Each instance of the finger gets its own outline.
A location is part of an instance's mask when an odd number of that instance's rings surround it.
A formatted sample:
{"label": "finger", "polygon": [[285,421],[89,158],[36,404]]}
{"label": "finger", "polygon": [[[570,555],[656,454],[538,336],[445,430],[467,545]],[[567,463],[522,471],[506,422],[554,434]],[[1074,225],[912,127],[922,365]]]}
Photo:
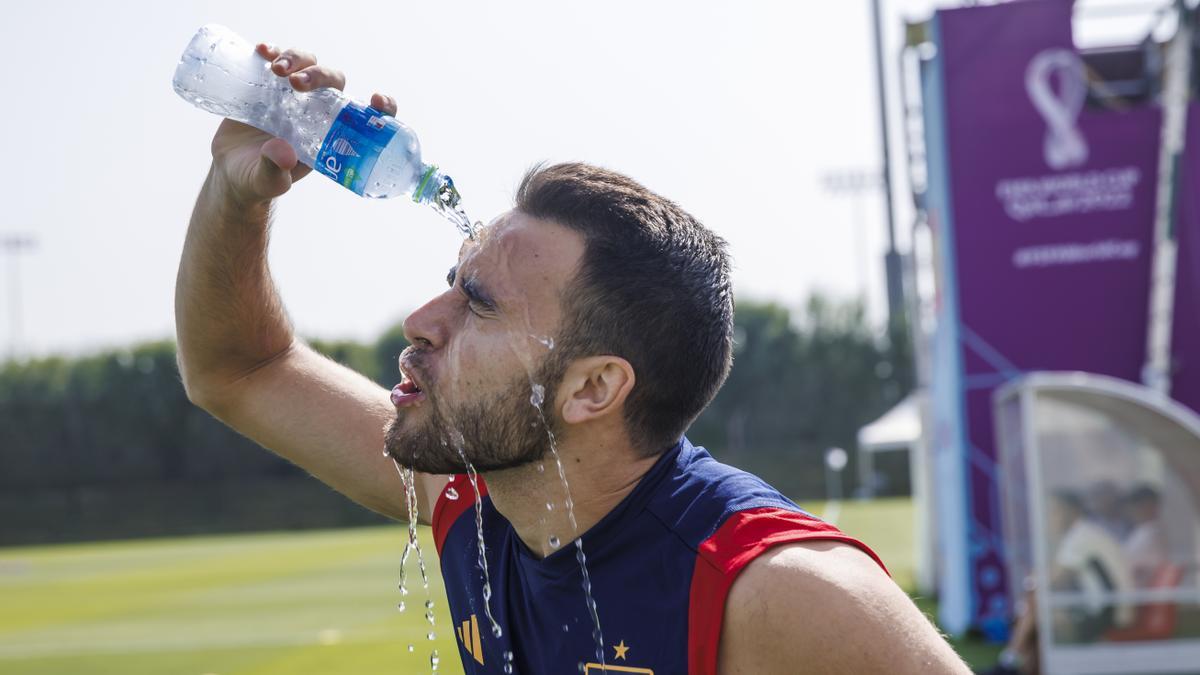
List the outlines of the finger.
{"label": "finger", "polygon": [[331,87],[342,91],[345,86],[345,76],[341,71],[323,66],[313,65],[291,75],[289,79],[293,87],[299,91],[307,91],[318,88]]}
{"label": "finger", "polygon": [[310,53],[292,49],[286,49],[274,61],[272,65],[273,71],[278,75],[288,75],[313,65],[317,63],[316,57]]}
{"label": "finger", "polygon": [[274,61],[280,54],[279,48],[269,43],[257,43],[255,50],[258,55],[269,61]]}
{"label": "finger", "polygon": [[251,185],[256,194],[268,198],[273,198],[283,194],[291,187],[292,181],[291,171],[299,161],[295,152],[287,142],[276,137],[261,145],[259,160],[251,173]]}
{"label": "finger", "polygon": [[398,111],[396,101],[390,96],[379,93],[375,93],[371,99],[371,107],[392,116],[396,116]]}

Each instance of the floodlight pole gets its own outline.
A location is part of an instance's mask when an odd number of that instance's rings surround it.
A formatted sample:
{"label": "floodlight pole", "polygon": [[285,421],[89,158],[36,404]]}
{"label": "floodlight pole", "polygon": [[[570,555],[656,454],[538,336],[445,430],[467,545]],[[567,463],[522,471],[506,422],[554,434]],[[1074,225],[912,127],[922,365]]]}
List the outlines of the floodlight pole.
{"label": "floodlight pole", "polygon": [[889,327],[895,326],[902,318],[905,312],[905,306],[901,259],[896,246],[896,236],[892,198],[892,181],[887,104],[886,82],[883,54],[884,50],[882,34],[880,0],[872,0],[872,16],[879,115],[882,168],[883,196],[885,207],[889,247],[884,259],[885,267]]}
{"label": "floodlight pole", "polygon": [[10,321],[9,360],[15,360],[18,355],[21,336],[21,323],[22,315],[21,302],[20,279],[18,260],[20,254],[32,250],[37,242],[30,236],[10,235],[0,238],[0,250],[8,257],[9,279],[9,299]]}
{"label": "floodlight pole", "polygon": [[836,172],[830,172],[822,176],[822,187],[832,195],[849,197],[852,208],[852,224],[855,240],[855,252],[859,291],[864,312],[870,305],[870,293],[867,280],[868,252],[865,222],[862,210],[861,197],[881,189],[880,179],[874,172],[867,170],[848,170]]}

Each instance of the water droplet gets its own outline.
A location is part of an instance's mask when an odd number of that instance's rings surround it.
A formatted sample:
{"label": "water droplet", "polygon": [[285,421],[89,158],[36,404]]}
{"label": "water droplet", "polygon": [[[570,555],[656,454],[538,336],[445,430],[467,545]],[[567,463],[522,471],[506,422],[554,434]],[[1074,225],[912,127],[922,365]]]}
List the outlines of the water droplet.
{"label": "water droplet", "polygon": [[554,507],[552,502],[546,502],[546,507],[548,511],[553,511]]}
{"label": "water droplet", "polygon": [[456,489],[452,487],[448,487],[445,491],[445,495],[447,499],[452,500],[456,500],[460,497]]}
{"label": "water droplet", "polygon": [[407,596],[409,592],[406,586],[401,585],[399,589],[402,596]]}
{"label": "water droplet", "polygon": [[503,633],[502,629],[499,625],[494,623],[492,626],[492,631],[494,638],[498,638],[502,637]]}
{"label": "water droplet", "polygon": [[539,463],[537,466],[537,470],[540,474],[545,472],[545,467],[543,463]]}
{"label": "water droplet", "polygon": [[410,654],[414,652],[414,645],[412,644],[408,644],[407,646],[407,650]]}
{"label": "water droplet", "polygon": [[556,549],[560,547],[560,541],[558,537],[554,535],[551,535],[548,540],[548,543],[551,548]]}
{"label": "water droplet", "polygon": [[425,603],[425,607],[428,609],[432,609],[434,607],[434,603],[432,599],[428,599]]}
{"label": "water droplet", "polygon": [[510,651],[505,651],[503,654],[505,660],[509,662],[513,661],[513,653]]}
{"label": "water droplet", "polygon": [[531,388],[532,392],[530,398],[530,403],[536,408],[541,408],[544,402],[545,392],[544,386],[539,384],[533,384]]}
{"label": "water droplet", "polygon": [[440,662],[440,659],[437,650],[432,650],[430,657],[430,662],[432,669],[436,670]]}
{"label": "water droplet", "polygon": [[563,624],[562,628],[563,632],[569,632],[569,625],[565,624]]}
{"label": "water droplet", "polygon": [[511,663],[505,663],[503,667],[503,672],[507,675],[511,675],[513,672],[513,667]]}
{"label": "water droplet", "polygon": [[431,641],[436,639],[436,634],[432,631],[427,634],[427,639]]}
{"label": "water droplet", "polygon": [[399,612],[404,612],[406,608],[406,604],[402,601],[398,603],[397,608]]}

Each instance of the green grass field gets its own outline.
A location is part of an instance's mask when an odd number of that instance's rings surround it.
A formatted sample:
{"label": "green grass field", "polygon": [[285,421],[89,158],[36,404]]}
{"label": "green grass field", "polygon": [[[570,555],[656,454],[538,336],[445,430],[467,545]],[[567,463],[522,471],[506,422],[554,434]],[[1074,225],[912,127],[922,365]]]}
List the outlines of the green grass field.
{"label": "green grass field", "polygon": [[[430,593],[435,603],[437,640],[428,641],[420,580],[411,580],[406,613],[396,612],[399,558],[406,533],[403,525],[343,530],[185,538],[0,549],[0,675],[111,675],[362,675],[428,672],[431,649],[437,649],[441,657],[439,672],[462,673],[429,532],[425,528],[421,535],[431,573]],[[897,581],[910,589],[913,570],[911,541],[912,507],[906,499],[845,503],[838,525],[870,543],[884,558]],[[995,648],[968,643],[955,645],[973,662],[985,663],[994,658]],[[820,505],[807,505],[820,514]]]}

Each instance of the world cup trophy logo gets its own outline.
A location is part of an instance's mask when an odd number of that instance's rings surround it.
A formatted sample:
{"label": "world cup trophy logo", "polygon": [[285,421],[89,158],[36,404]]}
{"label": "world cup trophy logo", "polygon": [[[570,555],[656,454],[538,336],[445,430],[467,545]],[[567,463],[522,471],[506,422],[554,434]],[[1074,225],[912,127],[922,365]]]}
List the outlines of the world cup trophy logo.
{"label": "world cup trophy logo", "polygon": [[[1043,149],[1045,162],[1051,169],[1058,170],[1079,166],[1087,161],[1089,149],[1086,140],[1076,125],[1087,94],[1087,85],[1083,62],[1075,52],[1069,49],[1055,48],[1041,51],[1031,59],[1026,71],[1025,82],[1029,98],[1047,125]],[[1056,78],[1058,84],[1057,91],[1053,84]]]}

